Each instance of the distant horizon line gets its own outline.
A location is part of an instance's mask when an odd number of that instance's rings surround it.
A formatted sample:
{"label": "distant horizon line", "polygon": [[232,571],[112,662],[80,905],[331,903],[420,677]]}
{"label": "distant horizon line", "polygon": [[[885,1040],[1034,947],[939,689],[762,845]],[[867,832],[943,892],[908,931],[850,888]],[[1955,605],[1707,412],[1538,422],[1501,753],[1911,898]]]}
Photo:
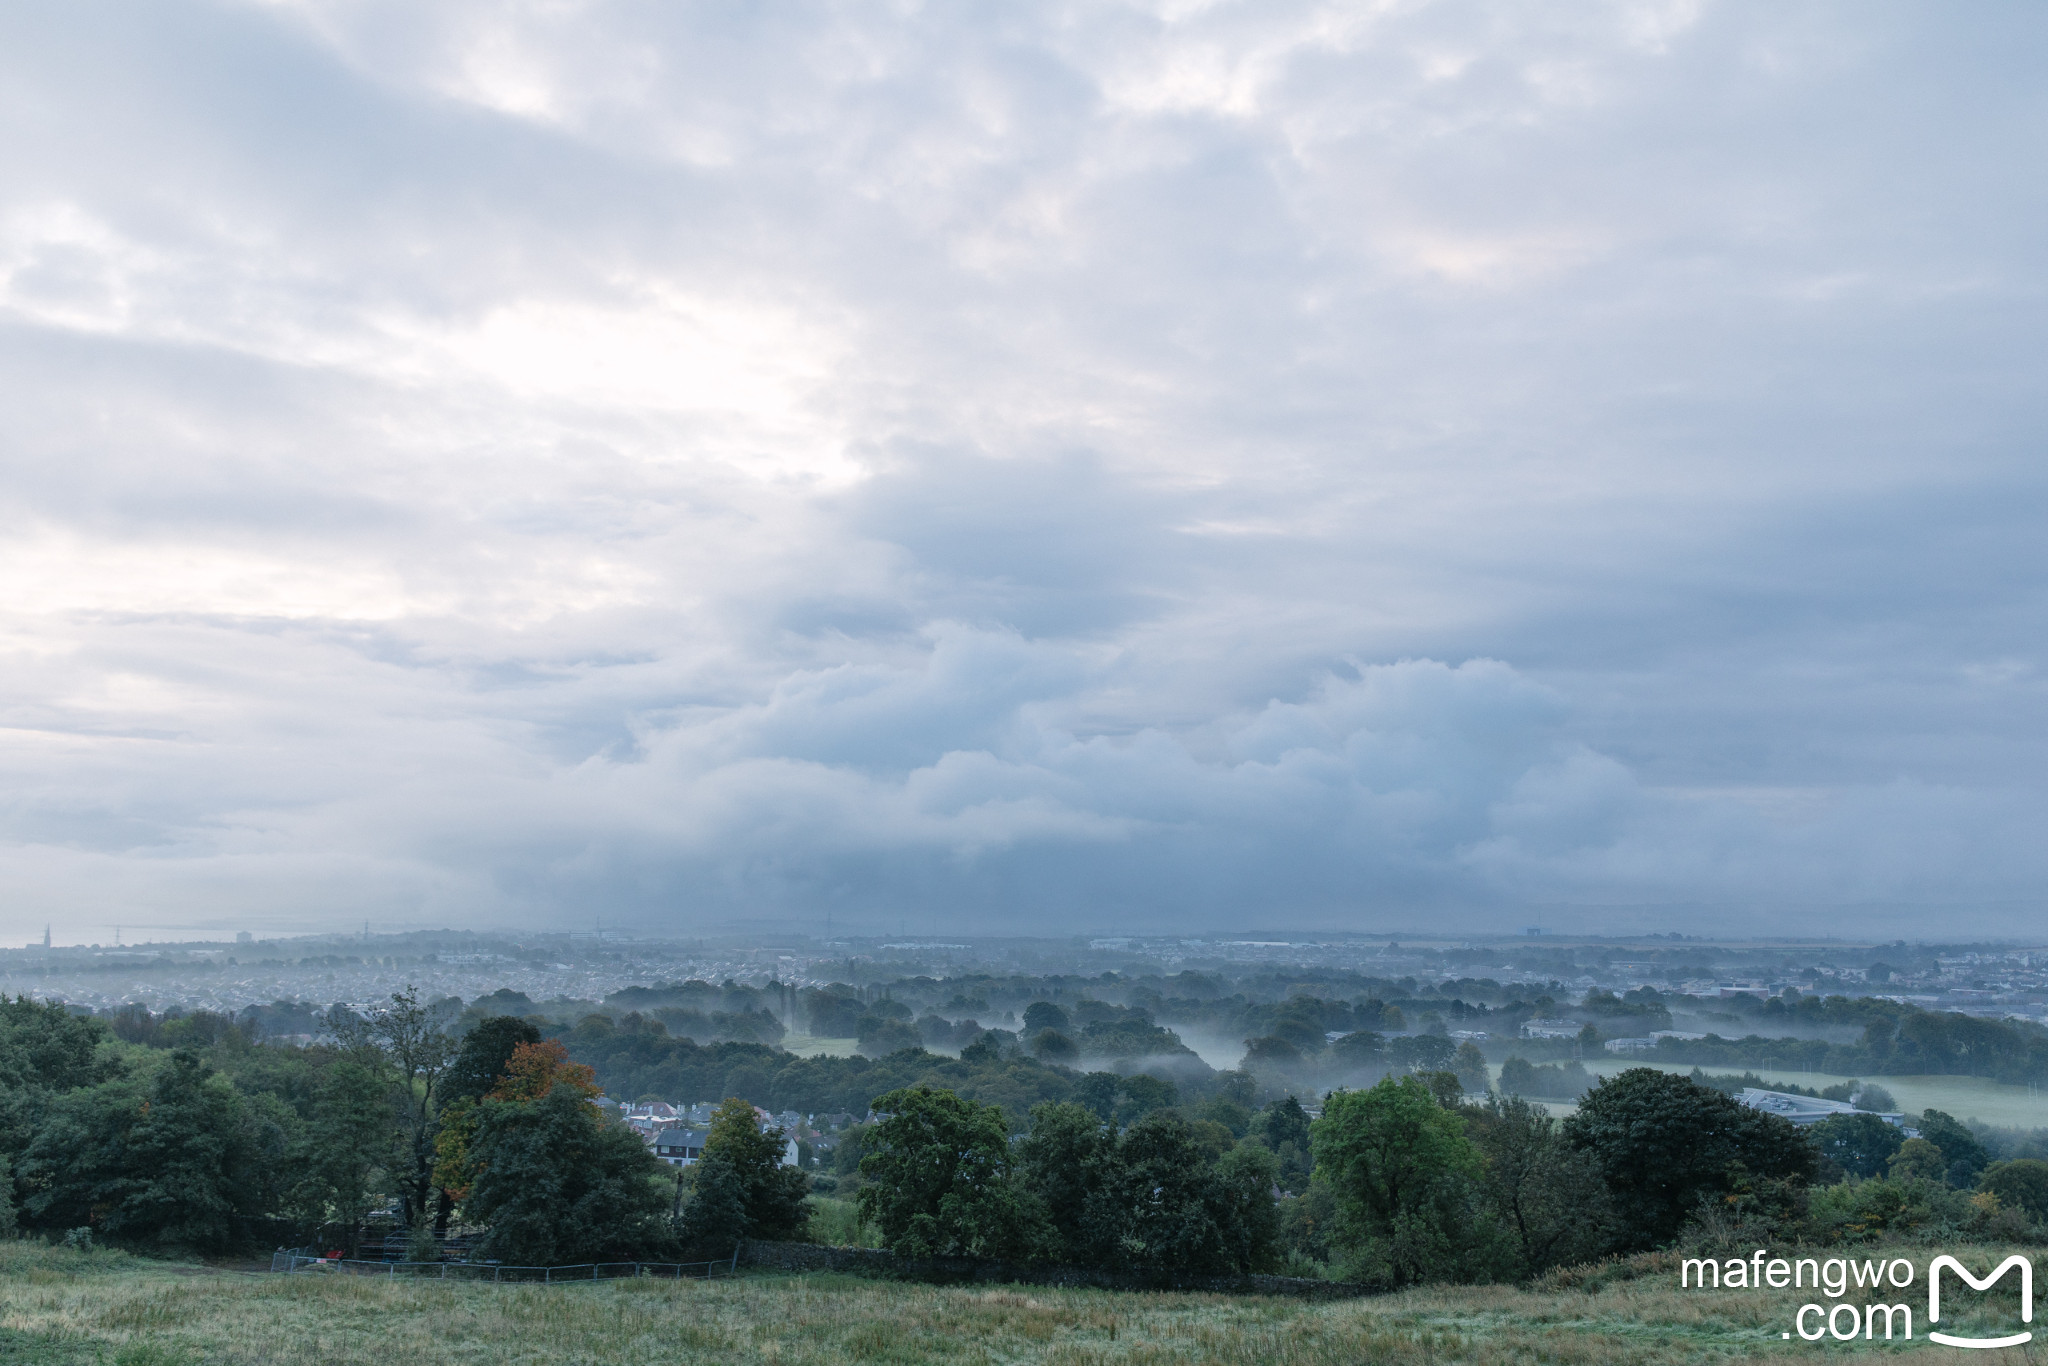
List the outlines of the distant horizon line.
{"label": "distant horizon line", "polygon": [[4,953],[79,951],[135,953],[160,949],[231,949],[291,944],[367,945],[445,936],[470,939],[588,941],[732,948],[742,946],[827,948],[840,945],[911,951],[955,950],[1006,945],[1046,945],[1117,953],[1113,943],[1167,947],[1308,947],[1331,943],[1380,941],[1404,947],[1440,949],[1482,945],[1634,945],[1644,947],[1765,945],[1784,948],[1821,945],[1854,948],[2048,948],[2048,941],[2001,937],[1915,938],[1820,935],[1695,935],[1672,932],[1607,933],[1563,930],[1483,931],[1447,934],[1440,930],[1231,929],[1194,932],[1139,931],[1055,934],[959,933],[944,941],[899,934],[848,931],[825,936],[787,928],[766,928],[751,932],[738,924],[691,932],[654,932],[620,929],[417,928],[401,930],[322,930],[253,936],[249,939],[209,937],[118,942],[30,943],[0,949]]}

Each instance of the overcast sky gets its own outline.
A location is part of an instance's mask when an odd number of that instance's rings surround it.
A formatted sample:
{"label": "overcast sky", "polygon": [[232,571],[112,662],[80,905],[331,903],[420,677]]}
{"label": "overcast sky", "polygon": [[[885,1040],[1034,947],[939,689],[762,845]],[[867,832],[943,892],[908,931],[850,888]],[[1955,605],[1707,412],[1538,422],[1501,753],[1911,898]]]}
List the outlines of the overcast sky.
{"label": "overcast sky", "polygon": [[1555,928],[2038,937],[2048,872],[2047,537],[2048,9],[2033,3],[838,3],[31,0],[0,9],[0,934],[71,941],[372,926],[868,927],[893,933]]}

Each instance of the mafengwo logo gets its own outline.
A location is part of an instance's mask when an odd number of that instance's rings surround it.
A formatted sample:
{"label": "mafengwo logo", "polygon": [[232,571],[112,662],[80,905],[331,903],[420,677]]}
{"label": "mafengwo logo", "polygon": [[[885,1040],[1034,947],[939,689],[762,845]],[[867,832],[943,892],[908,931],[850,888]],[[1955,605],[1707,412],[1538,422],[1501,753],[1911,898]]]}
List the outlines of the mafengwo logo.
{"label": "mafengwo logo", "polygon": [[[1883,1339],[1914,1338],[1913,1306],[1909,1303],[1843,1303],[1852,1290],[1867,1290],[1885,1297],[1913,1287],[1920,1274],[1910,1259],[1772,1258],[1761,1248],[1748,1259],[1692,1259],[1681,1262],[1681,1288],[1751,1289],[1814,1288],[1835,1304],[1803,1304],[1795,1314],[1793,1328],[1780,1334],[1788,1340],[1796,1334],[1805,1341],[1875,1339],[1881,1325]],[[2019,1346],[2032,1341],[2031,1329],[1995,1335],[1962,1335],[1941,1331],[1944,1272],[1978,1293],[1990,1291],[2008,1272],[2018,1270],[2018,1324],[2031,1324],[2033,1309],[2033,1267],[2028,1257],[2014,1253],[1981,1278],[1954,1256],[1937,1255],[1925,1268],[1927,1340],[1950,1347],[1988,1349]],[[1957,1316],[1951,1291],[1951,1321]]]}

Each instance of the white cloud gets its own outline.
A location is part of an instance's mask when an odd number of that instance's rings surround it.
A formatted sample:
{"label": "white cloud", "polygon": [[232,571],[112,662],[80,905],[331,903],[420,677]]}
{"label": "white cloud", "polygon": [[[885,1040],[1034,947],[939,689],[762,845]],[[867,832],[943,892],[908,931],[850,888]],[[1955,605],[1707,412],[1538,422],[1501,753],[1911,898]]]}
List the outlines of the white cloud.
{"label": "white cloud", "polygon": [[1516,924],[1526,903],[1998,902],[2038,897],[2044,678],[2038,636],[2040,194],[2033,20],[1620,1],[1568,11],[1486,3],[846,6],[711,10],[624,3],[404,6],[365,0],[145,7],[110,25],[58,10],[0,18],[0,498],[12,534],[0,540],[0,851],[21,929],[78,907],[163,923],[355,913],[543,921],[574,905],[659,920],[916,903],[994,924],[1126,916]]}

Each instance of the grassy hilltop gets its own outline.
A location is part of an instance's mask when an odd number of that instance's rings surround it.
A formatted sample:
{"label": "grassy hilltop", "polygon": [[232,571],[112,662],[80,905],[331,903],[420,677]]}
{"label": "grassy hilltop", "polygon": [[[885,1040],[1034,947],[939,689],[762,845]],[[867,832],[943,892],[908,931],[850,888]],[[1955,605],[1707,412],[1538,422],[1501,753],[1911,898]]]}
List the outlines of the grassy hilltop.
{"label": "grassy hilltop", "polygon": [[1241,1363],[1245,1366],[1356,1366],[1360,1363],[1611,1364],[1829,1360],[1868,1355],[1903,1361],[1954,1361],[1966,1354],[1923,1344],[1924,1291],[1899,1295],[1916,1305],[1916,1341],[1909,1346],[1812,1344],[1779,1338],[1804,1295],[1682,1292],[1662,1272],[1593,1289],[1436,1288],[1328,1305],[1264,1298],[1024,1288],[935,1287],[828,1276],[757,1276],[713,1283],[616,1282],[564,1287],[515,1287],[251,1274],[15,1243],[0,1245],[0,1362],[10,1366],[212,1366],[391,1366],[394,1362],[613,1366],[626,1362],[903,1363],[1102,1363]]}

